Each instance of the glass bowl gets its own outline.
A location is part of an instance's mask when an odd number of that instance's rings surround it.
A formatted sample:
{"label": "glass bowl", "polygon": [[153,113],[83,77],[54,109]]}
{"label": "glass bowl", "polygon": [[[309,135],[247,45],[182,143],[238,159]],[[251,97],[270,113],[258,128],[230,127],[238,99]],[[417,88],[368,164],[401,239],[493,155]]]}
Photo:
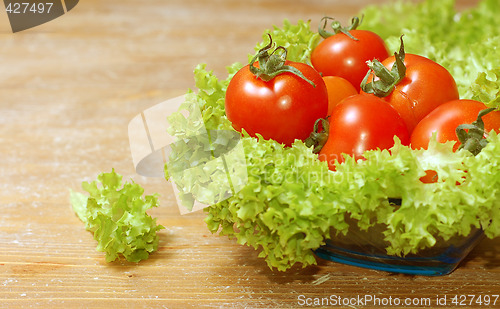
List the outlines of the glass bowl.
{"label": "glass bowl", "polygon": [[413,275],[436,276],[445,275],[454,271],[460,263],[468,254],[482,239],[484,235],[483,230],[474,228],[468,236],[456,236],[446,241],[437,237],[437,243],[431,248],[422,250],[417,254],[409,254],[403,257],[388,255],[386,251],[388,244],[384,239],[382,232],[382,226],[376,226],[367,230],[360,230],[355,223],[350,225],[349,232],[345,235],[332,233],[331,239],[326,240],[326,244],[315,250],[315,254],[320,258],[349,265],[396,273],[400,273]]}

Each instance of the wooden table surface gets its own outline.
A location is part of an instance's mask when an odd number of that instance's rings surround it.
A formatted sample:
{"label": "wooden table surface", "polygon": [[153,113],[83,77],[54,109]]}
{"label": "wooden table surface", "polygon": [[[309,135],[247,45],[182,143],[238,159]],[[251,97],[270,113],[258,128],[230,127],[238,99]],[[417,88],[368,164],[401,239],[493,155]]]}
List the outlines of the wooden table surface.
{"label": "wooden table surface", "polygon": [[[208,1],[196,0],[141,1],[125,0],[84,0],[64,16],[36,28],[13,34],[4,11],[0,14],[0,190],[0,307],[77,307],[249,308],[275,308],[308,307],[303,301],[316,298],[372,296],[389,299],[432,299],[432,306],[410,306],[414,308],[451,308],[449,298],[458,295],[500,295],[500,240],[484,240],[451,275],[440,277],[423,277],[391,274],[318,260],[318,266],[292,269],[285,273],[270,270],[254,250],[226,238],[211,234],[205,226],[202,212],[180,215],[169,184],[164,179],[143,177],[136,174],[129,149],[127,130],[128,122],[144,109],[181,94],[194,86],[192,71],[196,64],[204,62],[217,74],[225,77],[225,66],[236,61],[244,61],[265,30],[287,18],[292,21],[312,19],[314,28],[321,16],[330,15],[347,22],[364,5],[380,1],[359,0],[353,1],[301,0],[297,1],[229,0]],[[125,262],[105,263],[104,254],[95,251],[96,243],[72,211],[69,202],[69,188],[78,190],[82,181],[94,180],[96,175],[113,169],[144,186],[147,194],[159,193],[161,206],[149,212],[167,229],[160,231],[160,249],[147,260],[137,264]],[[436,295],[448,297],[448,306],[436,306]],[[476,1],[458,1],[461,7],[472,6]],[[382,307],[372,304],[343,308]]]}

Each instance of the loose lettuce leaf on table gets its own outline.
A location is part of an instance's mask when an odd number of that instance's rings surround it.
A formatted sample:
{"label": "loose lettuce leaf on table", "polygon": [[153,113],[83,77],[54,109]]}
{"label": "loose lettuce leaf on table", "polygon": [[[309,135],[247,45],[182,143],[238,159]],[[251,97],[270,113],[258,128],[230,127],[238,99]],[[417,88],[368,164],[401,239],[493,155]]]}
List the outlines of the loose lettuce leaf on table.
{"label": "loose lettuce leaf on table", "polygon": [[122,255],[130,262],[138,262],[148,258],[149,254],[157,250],[159,242],[158,231],[165,227],[156,224],[156,220],[147,214],[147,210],[158,206],[158,200],[156,195],[150,195],[143,197],[144,189],[136,183],[126,183],[122,185],[122,176],[114,171],[100,174],[94,182],[82,182],[82,187],[88,194],[71,191],[70,197],[73,209],[80,219],[85,223],[86,229],[92,232],[97,243],[97,250],[106,253],[106,261],[111,262],[117,259]]}

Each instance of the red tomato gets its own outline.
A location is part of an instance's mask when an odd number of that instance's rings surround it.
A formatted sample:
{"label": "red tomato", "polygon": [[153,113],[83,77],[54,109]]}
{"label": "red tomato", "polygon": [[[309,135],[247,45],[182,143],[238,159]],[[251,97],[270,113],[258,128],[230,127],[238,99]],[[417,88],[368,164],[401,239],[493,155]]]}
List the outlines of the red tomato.
{"label": "red tomato", "polygon": [[250,72],[248,64],[234,75],[229,84],[226,93],[225,106],[226,114],[235,129],[239,131],[243,129],[252,136],[261,135],[266,139],[272,139],[289,146],[297,139],[304,140],[309,136],[313,129],[316,119],[327,117],[328,105],[328,96],[325,84],[319,73],[311,66],[301,63],[286,61],[285,64],[296,68],[309,80],[313,82],[315,87],[299,76],[287,72],[283,73],[268,81],[258,78]]}
{"label": "red tomato", "polygon": [[[435,132],[437,141],[443,143],[447,141],[456,141],[453,150],[457,150],[460,145],[456,132],[456,128],[462,124],[470,124],[476,121],[479,112],[487,108],[483,103],[473,100],[453,100],[439,106],[422,119],[415,128],[411,136],[411,146],[414,150],[422,148],[427,149],[431,136]],[[482,117],[485,127],[485,132],[489,132],[493,130],[500,133],[500,111],[493,111]],[[438,176],[436,171],[428,170],[425,175],[419,179],[425,183],[432,183],[438,181]]]}
{"label": "red tomato", "polygon": [[324,76],[323,79],[325,83],[328,93],[328,115],[331,115],[333,108],[341,101],[345,98],[354,95],[358,94],[358,92],[354,86],[350,82],[345,79],[341,77],[335,76]]}
{"label": "red tomato", "polygon": [[[437,63],[427,58],[418,55],[410,54],[406,54],[404,61],[406,68],[406,76],[397,84],[392,92],[384,99],[392,105],[398,112],[404,120],[410,133],[411,133],[419,121],[423,119],[428,114],[439,105],[452,100],[459,99],[459,95],[455,81],[450,73],[443,67]],[[395,57],[391,56],[381,63],[390,70],[395,62]]]}
{"label": "red tomato", "polygon": [[[430,138],[435,131],[436,133],[436,140],[442,143],[449,141],[456,141],[453,150],[457,150],[460,144],[456,134],[456,128],[462,124],[471,124],[476,120],[480,111],[488,108],[483,103],[473,100],[453,100],[439,106],[422,119],[415,128],[411,136],[411,146],[414,150],[422,148],[427,149]],[[493,130],[500,133],[500,111],[493,111],[482,117],[485,127],[485,132],[489,132]]]}
{"label": "red tomato", "polygon": [[373,95],[363,94],[359,94],[345,99],[335,107],[329,121],[329,135],[327,141],[319,153],[319,159],[327,162],[331,170],[335,170],[335,160],[340,163],[344,162],[343,153],[353,156],[356,158],[362,158],[363,153],[367,150],[380,149],[388,149],[394,145],[394,135],[398,136],[403,145],[408,145],[410,140],[409,134],[403,120],[395,110],[383,100]]}
{"label": "red tomato", "polygon": [[311,60],[313,67],[325,76],[338,76],[344,78],[350,82],[356,89],[359,93],[361,82],[368,71],[368,67],[365,61],[376,59],[381,61],[385,59],[389,56],[386,45],[382,38],[373,32],[365,30],[350,30],[349,33],[358,40],[354,40],[345,34],[340,32],[325,39],[312,51]]}

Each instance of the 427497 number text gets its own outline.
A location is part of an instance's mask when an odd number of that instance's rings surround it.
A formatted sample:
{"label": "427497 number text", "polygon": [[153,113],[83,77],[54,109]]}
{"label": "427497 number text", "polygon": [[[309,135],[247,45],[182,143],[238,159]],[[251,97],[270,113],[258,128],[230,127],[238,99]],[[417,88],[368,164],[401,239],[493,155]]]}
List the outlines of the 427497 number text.
{"label": "427497 number text", "polygon": [[47,2],[43,3],[43,2],[38,3],[20,2],[16,2],[10,3],[6,6],[6,12],[10,14],[49,14],[51,9],[54,4],[53,2]]}

